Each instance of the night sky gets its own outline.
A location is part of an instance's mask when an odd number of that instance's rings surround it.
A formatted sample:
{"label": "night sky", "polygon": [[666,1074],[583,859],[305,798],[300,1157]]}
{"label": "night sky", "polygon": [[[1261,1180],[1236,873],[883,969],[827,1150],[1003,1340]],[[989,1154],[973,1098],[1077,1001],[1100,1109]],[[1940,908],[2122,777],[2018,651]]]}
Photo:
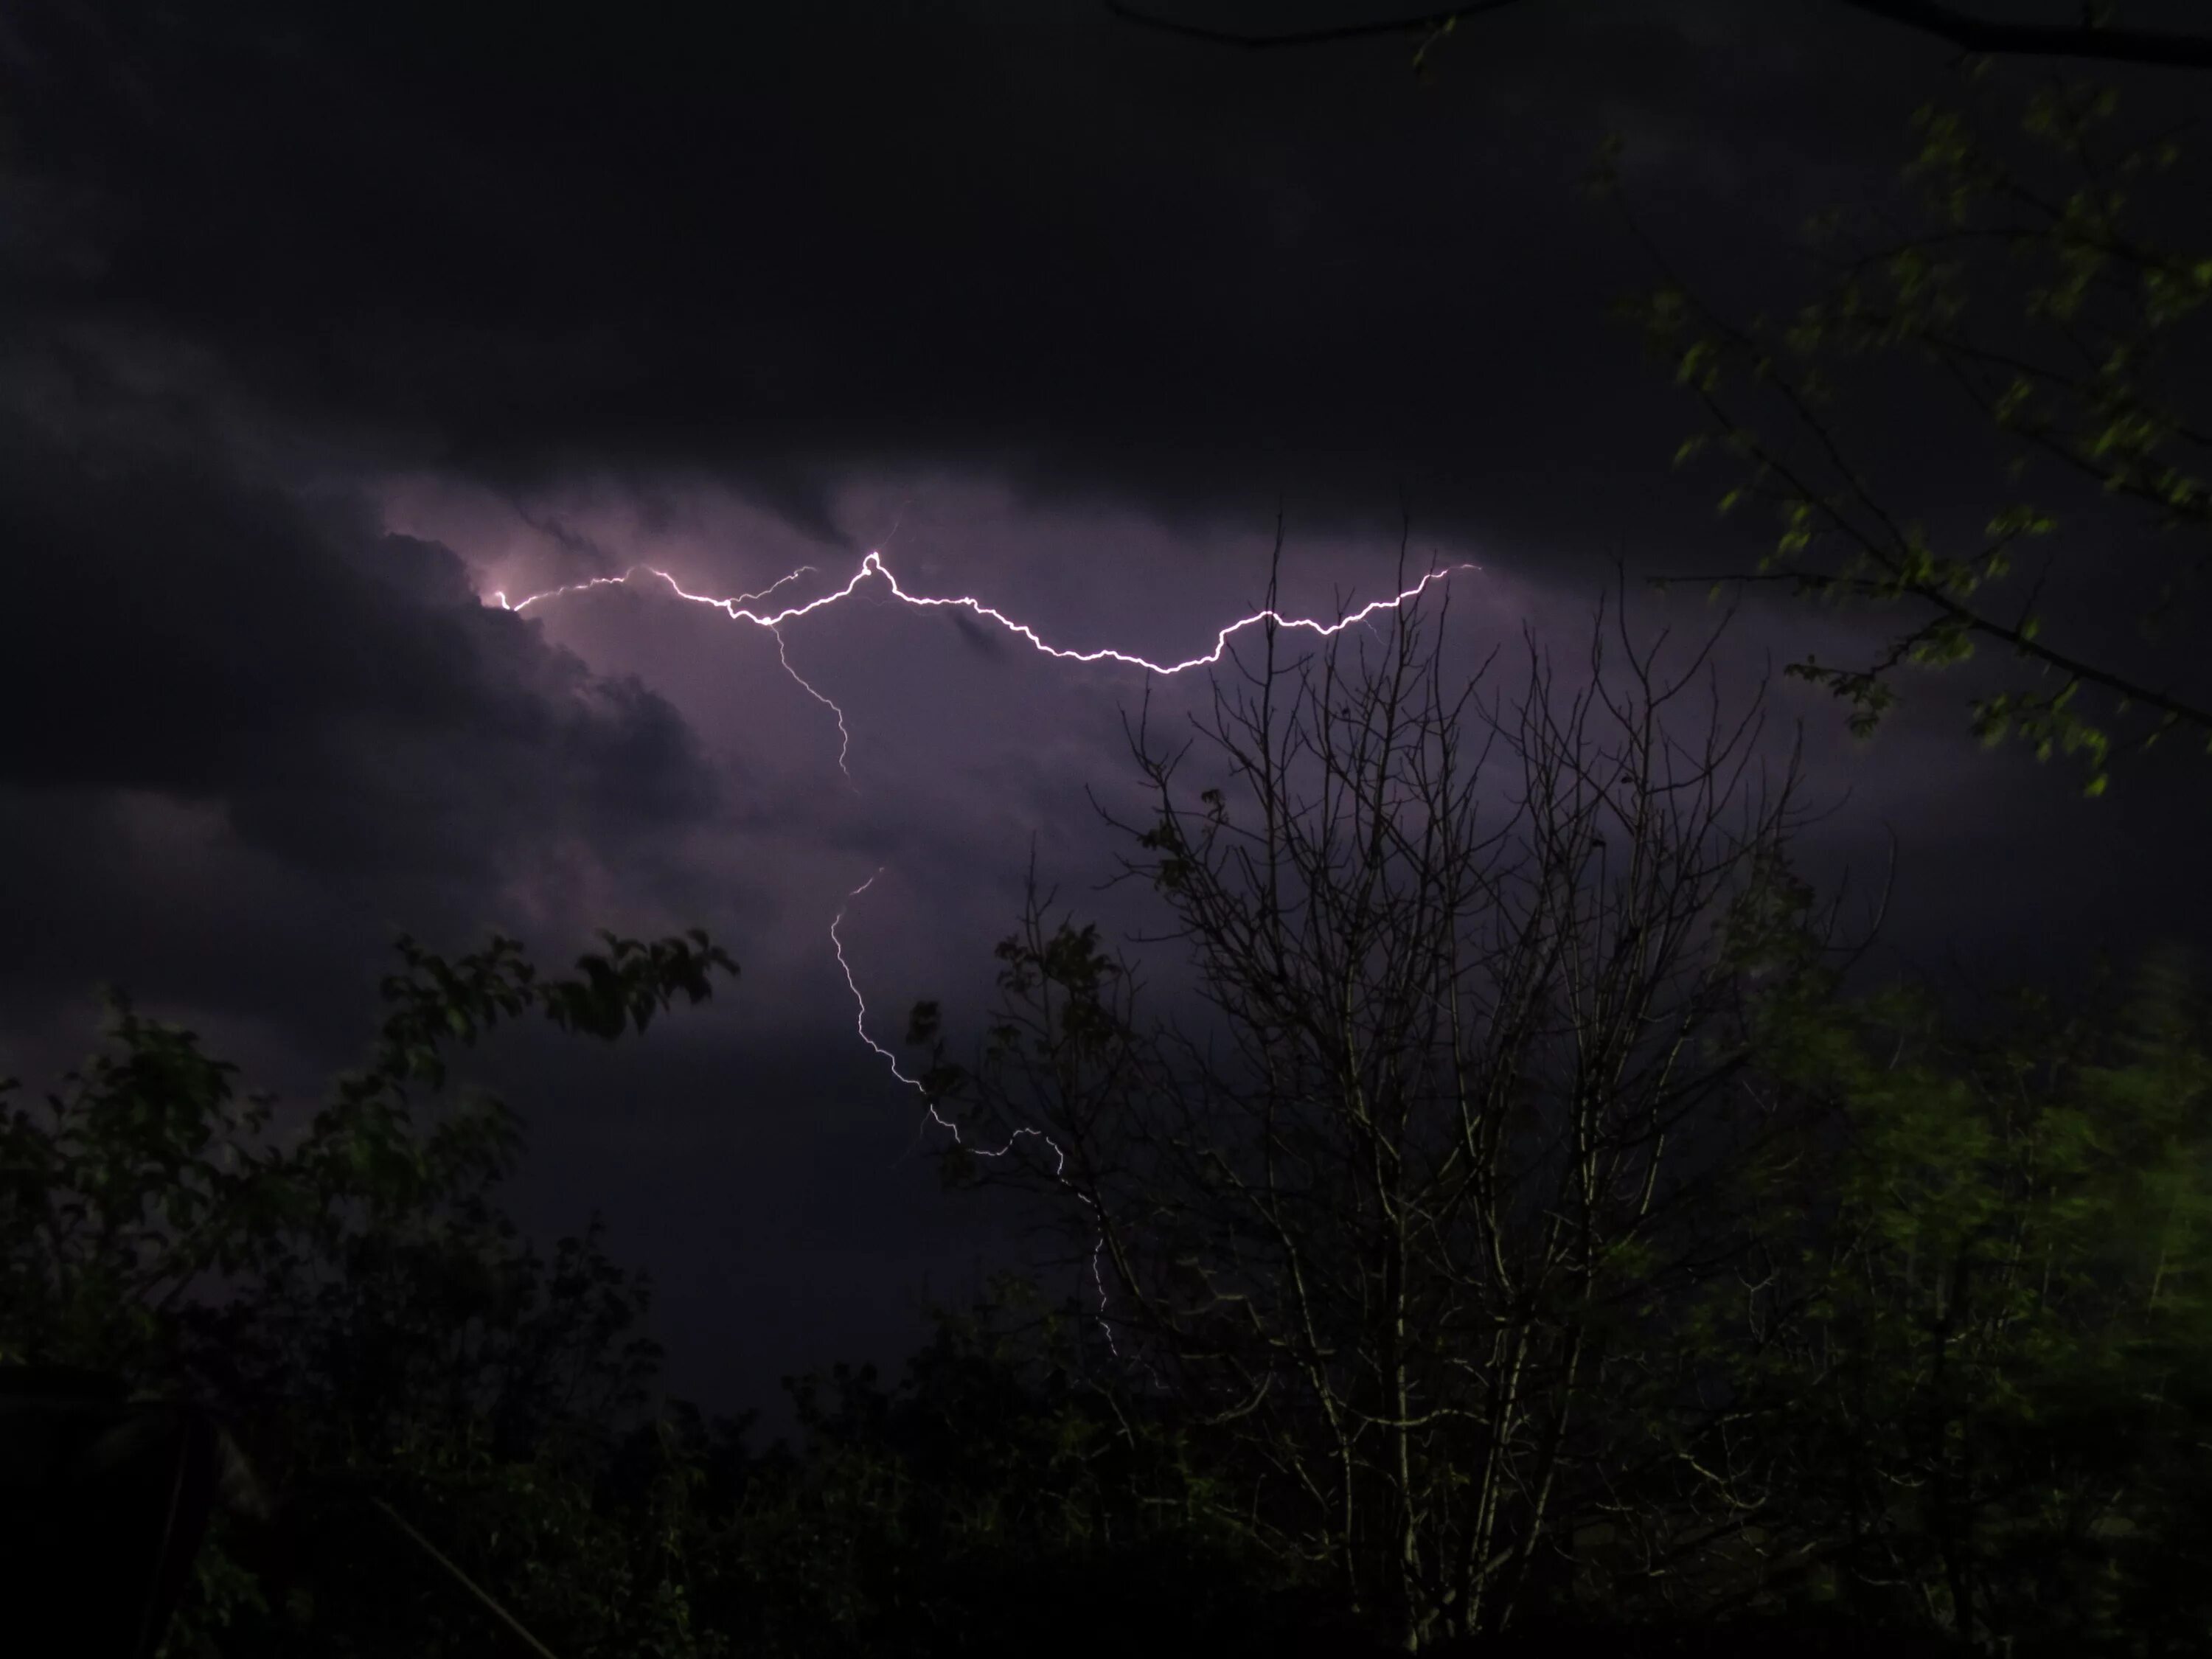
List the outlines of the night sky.
{"label": "night sky", "polygon": [[[987,620],[898,605],[879,581],[781,630],[790,668],[842,709],[850,735],[785,672],[775,636],[638,580],[504,611],[496,602],[652,563],[696,592],[811,598],[844,585],[873,549],[914,593],[975,596],[1061,646],[1187,659],[1258,602],[1280,513],[1286,613],[1321,616],[1392,592],[1404,514],[1412,567],[1455,562],[1449,647],[1516,693],[1524,625],[1581,674],[1591,605],[1625,565],[1632,629],[1709,629],[1702,589],[1650,594],[1644,574],[1746,568],[1773,539],[1768,516],[1715,517],[1725,468],[1668,466],[1698,414],[1603,307],[1657,276],[1615,214],[1576,190],[1604,132],[1621,131],[1626,201],[1700,295],[1737,320],[1810,298],[1819,270],[1792,248],[1802,217],[1838,202],[1914,200],[1896,181],[1917,104],[1960,96],[1945,44],[1824,0],[1534,0],[1466,25],[1417,84],[1401,38],[1279,52],[1215,48],[1118,22],[1091,0],[559,9],[392,4],[33,4],[0,15],[0,1067],[47,1081],[93,1040],[95,984],[112,981],[301,1100],[362,1050],[394,933],[455,953],[501,927],[562,965],[602,926],[638,934],[706,926],[744,969],[713,1004],[617,1049],[518,1034],[482,1061],[532,1126],[516,1213],[546,1237],[605,1212],[617,1257],[652,1269],[672,1387],[717,1406],[771,1405],[779,1374],[909,1347],[921,1288],[955,1296],[1012,1248],[1002,1205],[938,1189],[916,1098],[860,1041],[828,927],[857,886],[842,938],[881,1042],[929,994],[971,1034],[1034,843],[1040,877],[1119,930],[1147,919],[1141,894],[1092,892],[1114,850],[1089,801],[1134,802],[1121,717],[1145,692],[1141,671],[1053,661]],[[1804,844],[1808,869],[1865,890],[1898,849],[1881,960],[2069,975],[2093,947],[2203,939],[2212,905],[2202,859],[2212,762],[2176,743],[2084,801],[2080,769],[1972,744],[1965,703],[1996,681],[1981,668],[1903,680],[1904,706],[1868,744],[1825,693],[1776,679],[1766,744],[1778,755],[1802,716],[1808,798],[1838,808]],[[1988,430],[1932,374],[1875,370],[1839,425],[1896,510],[1966,539],[2008,496]],[[2143,569],[2173,552],[2091,491],[2057,484],[2049,608],[2068,639],[2203,688],[2186,635],[2154,650],[2129,635]],[[1885,622],[1766,597],[1745,605],[1719,655],[1734,703],[1786,659],[1871,653]],[[2166,244],[2212,247],[2209,133],[2142,210]],[[1158,0],[1224,27],[1392,15],[1370,0]],[[2203,76],[2117,66],[2124,131],[2172,127]],[[1982,15],[2072,21],[2071,3],[1980,0]],[[2129,4],[2143,28],[2185,27],[2198,5]],[[2093,66],[2003,61],[1999,88]],[[1164,717],[1190,707],[1196,675],[1153,684]]]}

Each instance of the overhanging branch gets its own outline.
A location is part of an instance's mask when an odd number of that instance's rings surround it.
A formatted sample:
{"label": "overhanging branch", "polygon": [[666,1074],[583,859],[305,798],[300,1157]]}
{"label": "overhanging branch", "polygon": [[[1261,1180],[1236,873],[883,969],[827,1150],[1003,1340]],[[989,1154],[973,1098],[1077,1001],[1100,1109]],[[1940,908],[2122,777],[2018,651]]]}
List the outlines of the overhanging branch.
{"label": "overhanging branch", "polygon": [[[1991,21],[1929,0],[1838,0],[1844,6],[1944,40],[1964,52],[1988,55],[2069,57],[2190,69],[2212,69],[2212,36],[2179,34],[2085,23],[2072,26]],[[1260,34],[1186,22],[1130,6],[1122,0],[1103,0],[1108,12],[1125,21],[1192,40],[1252,49],[1321,46],[1389,35],[1416,34],[1431,42],[1466,20],[1516,3],[1519,0],[1486,0],[1413,15]]]}

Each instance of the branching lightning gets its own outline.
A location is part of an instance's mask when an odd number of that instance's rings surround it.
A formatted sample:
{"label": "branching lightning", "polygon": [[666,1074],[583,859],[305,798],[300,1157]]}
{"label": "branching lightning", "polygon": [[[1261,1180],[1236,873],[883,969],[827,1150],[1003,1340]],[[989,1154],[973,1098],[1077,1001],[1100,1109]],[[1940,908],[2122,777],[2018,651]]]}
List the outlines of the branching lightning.
{"label": "branching lightning", "polygon": [[[848,598],[871,578],[878,578],[897,601],[921,609],[958,608],[993,622],[1048,657],[1084,664],[1110,662],[1168,677],[1219,663],[1235,634],[1261,624],[1305,631],[1324,639],[1417,598],[1433,582],[1479,566],[1469,562],[1433,568],[1412,586],[1389,599],[1376,600],[1331,623],[1285,616],[1271,609],[1260,611],[1219,629],[1212,650],[1177,662],[1162,663],[1109,647],[1086,650],[1050,645],[1036,630],[972,596],[937,597],[910,593],[901,586],[878,551],[871,550],[850,580],[831,592],[775,611],[750,608],[815,568],[803,565],[758,592],[725,599],[690,592],[666,570],[640,563],[623,572],[545,590],[510,604],[502,592],[489,596],[500,607],[516,612],[563,595],[627,582],[641,573],[656,577],[680,599],[720,610],[732,620],[750,623],[775,635],[780,663],[794,683],[836,716],[841,739],[838,765],[849,781],[850,732],[842,707],[798,674],[786,653],[782,626]],[[1095,1212],[1096,1202],[1066,1180],[1065,1152],[1042,1128],[1018,1127],[995,1152],[967,1145],[957,1125],[942,1116],[923,1082],[902,1072],[895,1054],[869,1035],[866,1000],[843,950],[839,930],[852,900],[866,892],[884,872],[881,867],[848,895],[829,927],[833,951],[855,1004],[855,1030],[862,1042],[885,1060],[895,1079],[924,1097],[927,1117],[975,1157],[1006,1158],[1023,1136],[1037,1136],[1055,1157],[1054,1176]],[[1099,1294],[1099,1322],[1111,1349],[1119,1353],[1106,1313],[1107,1296],[1100,1259],[1106,1241],[1102,1231],[1091,1254],[1092,1273]]]}
{"label": "branching lightning", "polygon": [[763,613],[746,608],[813,568],[804,565],[758,592],[726,599],[688,592],[669,572],[641,564],[617,575],[596,578],[537,593],[510,605],[502,592],[491,596],[501,607],[519,612],[531,605],[565,593],[626,582],[641,571],[656,576],[682,599],[721,610],[732,619],[773,629],[850,597],[870,576],[879,577],[895,599],[916,608],[960,608],[992,621],[1028,641],[1039,653],[1061,659],[1084,663],[1111,661],[1167,677],[1219,662],[1233,634],[1267,623],[1328,637],[1363,622],[1376,612],[1395,608],[1419,596],[1432,583],[1463,569],[1480,569],[1469,562],[1431,569],[1412,586],[1389,599],[1377,599],[1332,623],[1283,616],[1271,609],[1255,612],[1221,629],[1211,652],[1167,665],[1109,647],[1085,650],[1048,645],[1034,629],[971,596],[936,597],[910,593],[901,586],[876,550],[869,552],[853,577],[842,588],[778,611]]}

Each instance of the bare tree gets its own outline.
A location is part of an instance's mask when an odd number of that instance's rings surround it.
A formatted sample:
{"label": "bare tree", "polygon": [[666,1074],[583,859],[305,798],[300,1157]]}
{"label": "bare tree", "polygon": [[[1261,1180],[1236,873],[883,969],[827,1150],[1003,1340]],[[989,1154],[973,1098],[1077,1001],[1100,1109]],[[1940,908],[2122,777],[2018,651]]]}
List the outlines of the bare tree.
{"label": "bare tree", "polygon": [[[1195,1022],[1140,1021],[1135,972],[1031,886],[1021,929],[999,945],[1004,998],[974,1071],[945,1063],[934,1004],[918,1006],[910,1040],[936,1043],[938,1108],[957,1123],[975,1178],[1053,1194],[1091,1263],[1115,1352],[1200,1417],[1228,1452],[1221,1497],[1272,1547],[1331,1579],[1408,1647],[1505,1627],[1625,1455],[1620,1440],[1671,1294],[1709,1279],[1741,1246],[1711,1194],[1746,1128],[1735,1115],[1748,981],[1797,977],[1832,934],[1787,866],[1789,842],[1802,824],[1795,745],[1778,783],[1756,756],[1762,701],[1724,720],[1709,638],[1681,675],[1667,679],[1599,604],[1584,690],[1566,696],[1529,635],[1528,694],[1510,713],[1476,697],[1496,654],[1462,685],[1448,684],[1437,635],[1416,600],[1374,635],[1350,629],[1296,657],[1271,628],[1258,660],[1216,676],[1210,715],[1173,751],[1154,742],[1149,705],[1129,730],[1150,819],[1109,822],[1134,842],[1116,879],[1152,883],[1173,926],[1148,942],[1185,946],[1206,1006]],[[1666,729],[1701,673],[1711,698],[1701,735],[1686,744]]]}

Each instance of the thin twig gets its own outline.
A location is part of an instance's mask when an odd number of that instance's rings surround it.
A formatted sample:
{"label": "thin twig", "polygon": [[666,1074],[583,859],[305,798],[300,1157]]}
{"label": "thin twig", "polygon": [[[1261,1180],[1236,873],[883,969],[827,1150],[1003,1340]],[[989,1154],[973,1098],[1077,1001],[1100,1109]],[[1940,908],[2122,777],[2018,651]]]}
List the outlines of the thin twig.
{"label": "thin twig", "polygon": [[372,1497],[369,1501],[409,1538],[486,1607],[519,1638],[544,1659],[558,1658],[504,1607],[380,1498]]}

